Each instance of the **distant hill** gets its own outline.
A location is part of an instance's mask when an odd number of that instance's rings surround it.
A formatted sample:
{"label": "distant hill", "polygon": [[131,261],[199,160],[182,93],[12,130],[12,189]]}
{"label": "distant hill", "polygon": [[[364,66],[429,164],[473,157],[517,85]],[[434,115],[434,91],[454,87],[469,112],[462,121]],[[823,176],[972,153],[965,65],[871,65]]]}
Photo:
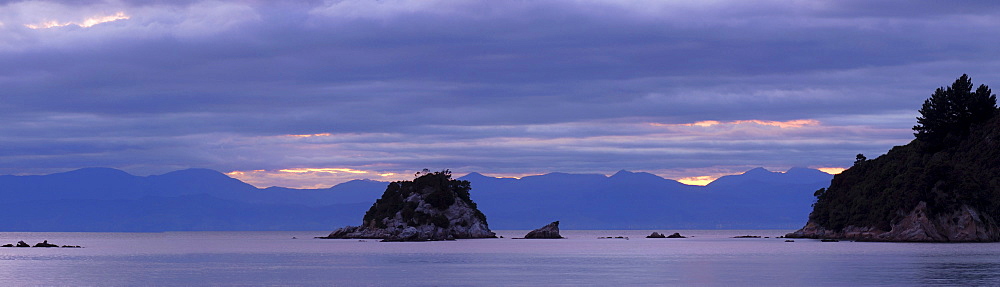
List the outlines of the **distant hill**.
{"label": "distant hill", "polygon": [[120,170],[105,168],[86,168],[64,173],[33,176],[0,176],[0,225],[0,231],[111,231],[144,232],[198,230],[324,230],[355,223],[358,216],[363,213],[382,192],[386,183],[366,180],[354,180],[326,189],[257,188],[216,171],[205,169],[191,169],[144,177],[131,175]]}
{"label": "distant hill", "polygon": [[555,173],[518,179],[492,178],[475,173],[459,178],[473,183],[473,198],[487,217],[492,229],[531,229],[559,219],[563,229],[756,229],[795,228],[806,218],[814,199],[811,191],[828,184],[833,176],[816,170],[797,168],[785,173],[772,172],[758,167],[741,175],[725,176],[706,186],[690,186],[648,173],[621,171],[609,177],[597,174],[573,174]]}
{"label": "distant hill", "polygon": [[[143,232],[205,230],[329,230],[336,227],[359,224],[365,212],[386,188],[387,182],[364,180],[349,181],[326,189],[257,188],[213,170],[191,169],[150,176],[134,176],[119,170],[104,168],[87,168],[64,173],[33,176],[0,176],[0,231],[108,231]],[[471,181],[472,198],[486,215],[491,229],[530,229],[560,219],[564,229],[755,228],[793,228],[805,219],[813,199],[813,191],[828,184],[833,176],[811,169],[793,169],[783,174],[755,168],[742,175],[723,177],[708,186],[689,186],[651,174],[621,171],[614,175],[554,173],[517,179],[487,177],[477,173],[471,173],[458,179]]]}

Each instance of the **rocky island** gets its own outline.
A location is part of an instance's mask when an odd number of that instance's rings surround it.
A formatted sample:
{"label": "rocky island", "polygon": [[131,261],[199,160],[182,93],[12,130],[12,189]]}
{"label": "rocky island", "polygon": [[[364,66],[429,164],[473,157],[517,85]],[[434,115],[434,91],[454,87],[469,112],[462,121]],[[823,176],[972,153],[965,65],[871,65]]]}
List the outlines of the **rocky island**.
{"label": "rocky island", "polygon": [[477,209],[476,205],[470,198],[471,185],[469,181],[451,179],[451,171],[432,172],[425,170],[412,181],[399,181],[390,183],[383,194],[365,214],[362,226],[349,226],[341,228],[322,238],[327,239],[383,239],[383,241],[430,241],[477,238],[495,238],[496,236],[488,227],[485,215]]}
{"label": "rocky island", "polygon": [[531,231],[524,236],[523,239],[560,239],[565,238],[560,235],[559,227],[559,221],[555,221],[540,228]]}
{"label": "rocky island", "polygon": [[868,241],[935,242],[1000,242],[1000,230],[996,216],[1000,215],[1000,117],[997,118],[996,97],[986,85],[980,85],[974,92],[971,80],[964,74],[949,87],[940,88],[923,104],[915,131],[916,138],[907,145],[894,147],[886,154],[870,160],[859,154],[853,166],[833,178],[829,187],[816,191],[817,201],[806,225],[801,229],[785,236],[792,238],[844,239]]}

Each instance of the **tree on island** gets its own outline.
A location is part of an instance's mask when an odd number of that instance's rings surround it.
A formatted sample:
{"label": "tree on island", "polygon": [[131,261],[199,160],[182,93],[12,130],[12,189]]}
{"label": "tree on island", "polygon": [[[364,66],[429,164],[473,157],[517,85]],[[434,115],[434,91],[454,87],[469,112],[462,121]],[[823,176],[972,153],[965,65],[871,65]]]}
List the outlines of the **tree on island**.
{"label": "tree on island", "polygon": [[415,179],[411,181],[398,181],[389,183],[384,193],[364,215],[362,226],[349,226],[336,230],[325,238],[337,239],[356,238],[377,238],[389,241],[418,241],[475,238],[495,238],[496,234],[489,230],[485,215],[480,211],[470,197],[471,185],[469,181],[452,179],[451,170],[433,172],[426,169],[415,174]]}
{"label": "tree on island", "polygon": [[917,139],[926,142],[933,148],[940,148],[948,144],[953,143],[967,135],[971,126],[984,122],[993,117],[996,110],[996,97],[987,85],[981,85],[973,92],[973,84],[968,75],[964,74],[949,87],[941,87],[935,90],[931,97],[926,99],[919,111],[921,116],[917,118],[918,125],[913,127]]}

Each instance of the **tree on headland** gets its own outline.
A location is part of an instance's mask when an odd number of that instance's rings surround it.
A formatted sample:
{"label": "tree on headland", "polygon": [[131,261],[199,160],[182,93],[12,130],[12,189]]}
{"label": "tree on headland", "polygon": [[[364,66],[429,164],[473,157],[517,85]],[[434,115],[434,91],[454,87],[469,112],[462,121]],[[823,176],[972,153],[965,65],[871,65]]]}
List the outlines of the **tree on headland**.
{"label": "tree on headland", "polygon": [[968,134],[969,129],[972,125],[984,122],[992,117],[996,112],[996,97],[987,85],[981,85],[973,92],[973,84],[968,75],[964,74],[949,87],[941,87],[935,90],[931,97],[926,99],[919,111],[921,116],[917,118],[918,125],[913,127],[916,138],[929,144],[934,148],[939,148],[951,138],[960,139]]}
{"label": "tree on headland", "polygon": [[1000,143],[1000,121],[997,117],[996,97],[985,84],[975,89],[968,75],[962,75],[949,87],[937,88],[919,110],[918,125],[913,127],[916,139],[906,145],[894,147],[886,154],[873,159],[857,154],[854,165],[833,178],[830,186],[814,193],[817,199],[809,221],[828,230],[841,230],[849,226],[873,228],[884,231],[890,230],[921,203],[925,204],[928,217],[949,216],[966,205],[985,217],[1000,219]]}

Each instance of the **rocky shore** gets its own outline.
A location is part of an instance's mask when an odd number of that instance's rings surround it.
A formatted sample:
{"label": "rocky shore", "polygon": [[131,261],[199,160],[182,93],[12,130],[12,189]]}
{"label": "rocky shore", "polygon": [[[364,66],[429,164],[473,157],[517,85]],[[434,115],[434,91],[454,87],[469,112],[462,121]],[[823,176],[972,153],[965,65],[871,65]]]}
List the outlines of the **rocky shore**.
{"label": "rocky shore", "polygon": [[988,216],[983,216],[974,208],[964,205],[956,211],[935,216],[929,214],[926,202],[920,202],[916,207],[899,220],[891,225],[891,230],[886,231],[871,227],[848,226],[838,230],[830,230],[810,221],[801,229],[784,236],[788,238],[843,239],[862,241],[934,242],[993,242],[1000,241],[1000,231],[994,221]]}

